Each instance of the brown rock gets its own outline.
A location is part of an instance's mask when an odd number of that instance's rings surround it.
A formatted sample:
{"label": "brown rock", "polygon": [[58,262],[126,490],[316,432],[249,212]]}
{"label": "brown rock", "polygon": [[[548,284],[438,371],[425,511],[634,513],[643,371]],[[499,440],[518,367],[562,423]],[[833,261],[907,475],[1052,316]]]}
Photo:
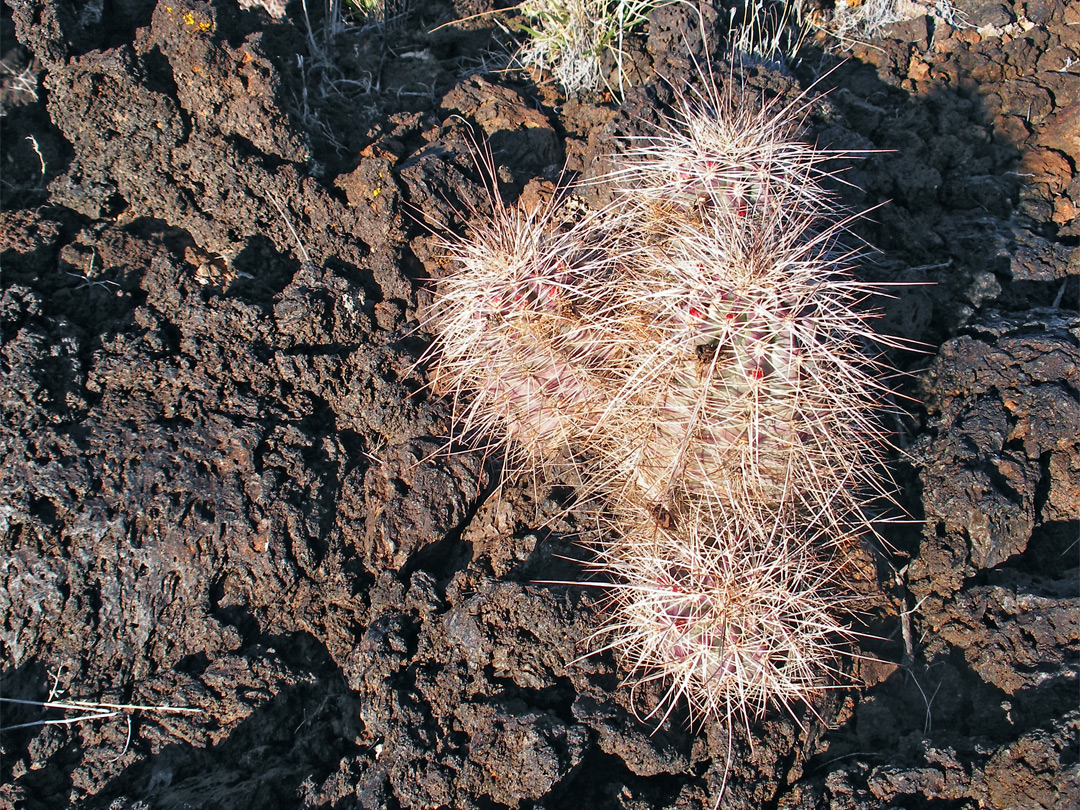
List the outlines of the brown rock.
{"label": "brown rock", "polygon": [[1020,171],[1031,176],[1031,183],[1045,183],[1052,192],[1059,193],[1067,187],[1072,178],[1072,168],[1068,160],[1061,153],[1051,149],[1038,148],[1029,152],[1022,157],[1020,164]]}
{"label": "brown rock", "polygon": [[1075,164],[1080,164],[1080,101],[1055,112],[1047,120],[1039,134],[1038,141],[1040,145],[1059,151],[1069,156]]}
{"label": "brown rock", "polygon": [[446,113],[457,114],[474,121],[488,139],[492,151],[501,163],[524,164],[541,169],[562,164],[562,156],[558,137],[547,117],[519,93],[509,88],[493,84],[478,76],[471,76],[458,83],[443,98],[439,106]]}
{"label": "brown rock", "polygon": [[1052,221],[1057,224],[1062,226],[1072,224],[1080,215],[1080,211],[1075,204],[1068,196],[1063,195],[1058,197],[1054,200],[1054,212],[1052,217]]}
{"label": "brown rock", "polygon": [[994,138],[1000,142],[1021,146],[1026,142],[1030,134],[1030,130],[1024,120],[1018,116],[1008,115],[1000,115],[994,118]]}

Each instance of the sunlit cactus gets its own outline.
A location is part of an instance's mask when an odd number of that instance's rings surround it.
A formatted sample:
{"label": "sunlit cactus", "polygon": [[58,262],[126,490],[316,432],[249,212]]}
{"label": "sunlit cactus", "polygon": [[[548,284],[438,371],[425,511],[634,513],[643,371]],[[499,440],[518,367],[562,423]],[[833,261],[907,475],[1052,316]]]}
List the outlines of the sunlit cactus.
{"label": "sunlit cactus", "polygon": [[733,91],[719,88],[713,77],[703,76],[703,90],[688,90],[678,95],[676,108],[651,134],[630,139],[626,152],[620,157],[620,166],[607,178],[654,220],[650,224],[664,234],[671,222],[728,215],[743,218],[771,210],[791,218],[828,216],[836,209],[834,197],[823,181],[836,175],[830,166],[847,152],[822,149],[798,139],[809,105],[803,96],[788,104],[753,99],[745,90]]}
{"label": "sunlit cactus", "polygon": [[602,649],[613,649],[624,664],[628,682],[637,686],[655,681],[664,685],[663,698],[649,713],[664,717],[680,705],[688,706],[692,720],[748,723],[771,708],[793,709],[816,692],[844,681],[835,665],[849,634],[836,616],[846,607],[832,581],[836,571],[820,561],[812,543],[778,522],[765,530],[761,521],[746,524],[699,511],[679,514],[663,529],[647,514],[622,514],[622,540],[605,549],[596,565],[613,581],[601,586],[611,594],[612,618],[598,634]]}
{"label": "sunlit cactus", "polygon": [[811,217],[793,220],[760,204],[749,217],[728,216],[680,226],[667,239],[655,240],[628,265],[620,284],[606,292],[624,303],[605,308],[612,315],[604,332],[626,331],[638,349],[631,362],[613,371],[623,379],[608,386],[616,392],[599,429],[599,470],[620,471],[645,500],[662,505],[687,493],[712,498],[724,508],[749,515],[763,506],[796,505],[833,521],[857,520],[858,504],[873,489],[883,432],[874,414],[885,387],[878,380],[880,369],[869,352],[870,316],[861,305],[870,291],[847,273],[848,253],[836,246],[842,223],[815,232]]}
{"label": "sunlit cactus", "polygon": [[837,156],[796,140],[804,106],[755,105],[712,89],[681,99],[682,106],[655,134],[632,144],[620,167],[607,177],[616,202],[605,210],[573,220],[556,203],[534,210],[507,207],[492,193],[492,216],[478,219],[465,237],[447,237],[443,245],[454,270],[441,279],[427,324],[438,336],[433,348],[436,388],[452,398],[461,433],[477,433],[508,453],[510,469],[550,478],[572,469],[581,499],[608,530],[596,546],[597,566],[609,579],[614,615],[599,634],[618,654],[634,683],[665,682],[662,715],[684,701],[696,717],[748,723],[774,705],[790,707],[838,679],[837,659],[848,636],[837,615],[845,608],[835,564],[842,548],[870,528],[864,505],[886,488],[878,482],[885,434],[876,414],[887,391],[865,300],[874,292],[850,273],[859,252],[848,248],[848,224],[827,187],[827,162]]}
{"label": "sunlit cactus", "polygon": [[507,207],[493,191],[491,216],[475,218],[466,237],[444,237],[442,245],[452,270],[438,281],[436,297],[424,323],[437,336],[432,352],[435,389],[451,398],[459,433],[506,452],[511,469],[533,469],[571,455],[583,436],[591,432],[603,407],[600,373],[621,350],[616,336],[604,336],[596,330],[597,288],[609,283],[613,270],[602,240],[618,223],[615,218],[594,215],[576,223],[566,221],[560,200],[530,211]]}

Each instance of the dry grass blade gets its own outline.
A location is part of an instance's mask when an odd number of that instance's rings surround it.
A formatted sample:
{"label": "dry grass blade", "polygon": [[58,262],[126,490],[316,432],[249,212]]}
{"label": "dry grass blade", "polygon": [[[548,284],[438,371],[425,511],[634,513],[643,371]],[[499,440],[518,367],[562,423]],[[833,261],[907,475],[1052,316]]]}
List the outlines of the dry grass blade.
{"label": "dry grass blade", "polygon": [[73,700],[61,701],[56,700],[42,701],[35,701],[10,698],[0,698],[0,703],[39,707],[46,710],[85,712],[81,716],[64,718],[44,719],[0,728],[0,732],[32,727],[52,725],[69,725],[92,720],[109,718],[130,712],[148,712],[182,714],[202,713],[203,709],[162,705],[121,704]]}

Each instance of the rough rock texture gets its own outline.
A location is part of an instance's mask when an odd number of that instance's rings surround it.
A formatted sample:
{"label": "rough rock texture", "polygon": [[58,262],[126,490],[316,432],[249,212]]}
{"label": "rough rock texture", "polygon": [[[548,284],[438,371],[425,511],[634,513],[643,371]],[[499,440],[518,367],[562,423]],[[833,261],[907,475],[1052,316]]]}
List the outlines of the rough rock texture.
{"label": "rough rock texture", "polygon": [[[956,2],[971,28],[923,16],[892,27],[845,62],[813,40],[794,74],[758,66],[735,71],[753,92],[793,99],[816,80],[807,136],[837,148],[877,150],[852,164],[842,193],[853,208],[883,204],[857,231],[880,249],[860,271],[869,281],[920,282],[881,300],[883,330],[926,347],[892,352],[909,415],[898,421],[897,478],[912,522],[883,527],[892,548],[867,551],[866,632],[851,676],[863,684],[745,728],[647,719],[662,687],[623,690],[610,652],[583,659],[604,606],[593,590],[544,583],[582,578],[572,491],[499,482],[498,459],[446,445],[448,409],[428,396],[417,319],[427,283],[445,271],[429,229],[456,228],[483,211],[488,190],[471,150],[477,138],[489,144],[504,196],[550,194],[563,166],[595,177],[624,137],[655,123],[677,84],[715,47],[698,37],[697,15],[678,5],[658,10],[632,51],[635,81],[622,106],[602,92],[570,99],[513,73],[489,72],[483,54],[499,33],[486,17],[464,26],[437,26],[489,8],[477,3],[415,3],[406,25],[330,30],[310,2],[312,36],[295,6],[186,0],[5,0],[2,25],[0,275],[0,697],[38,701],[54,697],[201,710],[195,715],[145,709],[71,725],[27,726],[0,735],[0,806],[115,808],[665,808],[711,806],[734,808],[1070,808],[1079,803],[1077,684],[1080,534],[1080,254],[1077,247],[1080,18],[1066,2]],[[3,727],[62,716],[57,710],[3,703]]]}
{"label": "rough rock texture", "polygon": [[935,420],[914,451],[921,464],[926,514],[925,539],[909,571],[909,584],[927,624],[937,636],[962,650],[969,665],[982,679],[1009,695],[1057,683],[1076,683],[1075,662],[1080,651],[1075,570],[1065,562],[1076,539],[1076,517],[1080,512],[1080,434],[1064,427],[1080,425],[1080,318],[1053,311],[1034,311],[1022,317],[993,319],[985,329],[973,329],[943,346],[924,381]]}

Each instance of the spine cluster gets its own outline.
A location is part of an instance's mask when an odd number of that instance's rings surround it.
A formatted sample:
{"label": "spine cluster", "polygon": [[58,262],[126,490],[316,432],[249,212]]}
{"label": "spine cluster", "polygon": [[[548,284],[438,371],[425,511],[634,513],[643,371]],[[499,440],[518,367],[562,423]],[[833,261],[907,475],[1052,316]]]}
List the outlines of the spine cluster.
{"label": "spine cluster", "polygon": [[493,194],[493,215],[478,220],[466,238],[446,238],[445,247],[456,269],[440,281],[428,324],[435,335],[435,385],[451,398],[461,428],[505,449],[513,470],[556,477],[571,467],[612,530],[597,552],[596,566],[608,575],[613,603],[610,622],[598,635],[617,652],[635,685],[662,679],[668,687],[663,713],[684,702],[697,717],[747,721],[773,705],[789,706],[831,680],[845,629],[837,614],[844,600],[836,583],[841,545],[867,529],[862,506],[874,489],[883,434],[874,414],[883,389],[864,300],[869,291],[849,274],[853,254],[840,245],[847,226],[826,183],[829,154],[799,140],[798,110],[761,105],[712,89],[689,98],[655,135],[632,142],[608,182],[618,189],[614,206],[574,221],[558,203],[531,212],[507,207]]}

